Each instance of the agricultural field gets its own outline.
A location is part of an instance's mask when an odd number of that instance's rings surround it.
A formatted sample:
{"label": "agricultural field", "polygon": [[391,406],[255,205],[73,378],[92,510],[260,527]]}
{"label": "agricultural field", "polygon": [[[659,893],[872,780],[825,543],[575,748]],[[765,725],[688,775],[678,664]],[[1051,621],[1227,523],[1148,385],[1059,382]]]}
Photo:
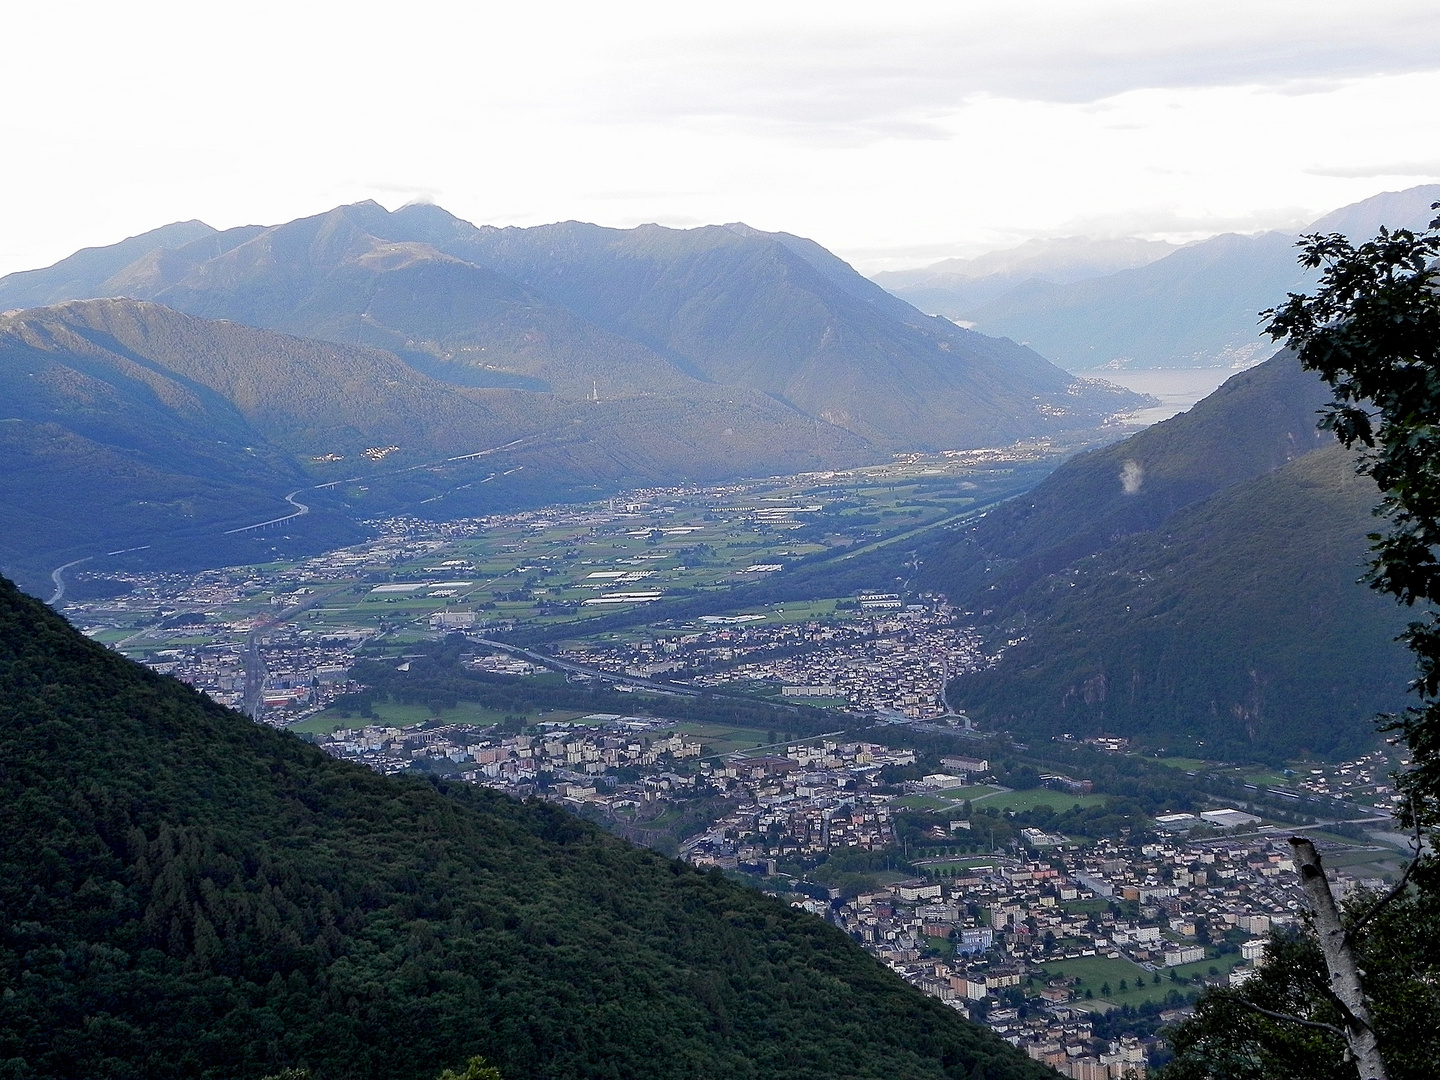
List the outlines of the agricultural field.
{"label": "agricultural field", "polygon": [[1017,813],[1034,809],[1042,805],[1048,805],[1059,814],[1077,805],[1083,808],[1104,805],[1108,797],[1100,794],[1082,794],[1076,795],[1044,788],[1022,791],[1005,791],[994,794],[978,796],[972,799],[972,806],[977,810],[993,808],[1002,812],[1011,811]]}
{"label": "agricultural field", "polygon": [[[1045,978],[1071,977],[1081,980],[1074,988],[1077,999],[1087,1006],[1105,1011],[1106,1007],[1137,1006],[1147,1002],[1163,1002],[1172,990],[1186,991],[1188,980],[1197,973],[1206,974],[1212,965],[1223,974],[1241,960],[1238,953],[1173,969],[1181,982],[1172,981],[1169,968],[1152,972],[1124,957],[1097,956],[1058,960],[1044,966],[1042,973]],[[1088,989],[1094,995],[1090,1000],[1083,997]]]}
{"label": "agricultural field", "polygon": [[967,787],[944,789],[942,792],[904,795],[895,799],[893,805],[914,810],[948,811],[960,808],[965,801],[974,802],[987,799],[1005,792],[1003,788],[985,785],[976,785]]}
{"label": "agricultural field", "polygon": [[[376,701],[371,707],[376,719],[347,715],[333,708],[315,714],[287,729],[302,734],[327,734],[341,728],[353,728],[371,724],[404,729],[439,720],[445,723],[484,725],[500,723],[508,716],[517,715],[460,700],[454,707],[447,707],[437,713],[425,706]],[[583,714],[577,712],[536,710],[523,715],[527,724],[550,721],[564,722],[576,719]]]}

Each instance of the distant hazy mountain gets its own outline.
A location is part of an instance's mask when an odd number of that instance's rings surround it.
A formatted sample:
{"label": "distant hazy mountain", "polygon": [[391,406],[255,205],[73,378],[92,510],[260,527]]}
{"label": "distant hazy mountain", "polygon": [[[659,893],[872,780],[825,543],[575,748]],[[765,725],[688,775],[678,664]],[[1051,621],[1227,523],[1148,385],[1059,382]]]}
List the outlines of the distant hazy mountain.
{"label": "distant hazy mountain", "polygon": [[[461,386],[518,388],[571,400],[700,394],[701,385],[762,394],[806,420],[837,426],[871,443],[877,451],[987,445],[1032,435],[1092,427],[1137,400],[1127,392],[1079,383],[1028,349],[960,329],[900,302],[810,241],[735,225],[680,231],[651,226],[623,231],[572,223],[529,229],[477,228],[433,206],[410,206],[392,214],[370,202],[270,228],[203,235],[187,244],[158,246],[79,294],[126,294],[210,319],[221,318],[333,341],[383,347],[432,376]],[[12,292],[9,278],[0,280],[0,299]]]}
{"label": "distant hazy mountain", "polygon": [[436,381],[383,350],[288,336],[235,323],[197,319],[153,303],[118,299],[73,302],[0,317],[0,503],[11,512],[0,538],[0,563],[32,587],[61,561],[148,543],[176,559],[256,557],[281,538],[268,532],[227,536],[225,531],[292,512],[280,496],[302,487],[313,512],[285,526],[292,540],[312,545],[354,535],[353,519],[400,511],[457,515],[684,477],[700,480],[869,460],[874,452],[848,431],[806,418],[761,393],[691,381],[687,392],[586,402],[510,388],[466,388]]}
{"label": "distant hazy mountain", "polygon": [[[1071,371],[1092,371],[1109,367],[1170,368],[1244,365],[1268,351],[1269,341],[1259,335],[1259,312],[1282,301],[1288,292],[1311,288],[1315,277],[1296,263],[1295,235],[1275,232],[1251,236],[1228,234],[1185,247],[1144,265],[1068,282],[1038,274],[1018,285],[1002,274],[987,286],[988,277],[966,281],[962,290],[935,294],[935,284],[905,283],[895,291],[921,308],[973,323],[977,330],[1022,341]],[[1429,205],[1440,200],[1440,185],[1429,185],[1376,196],[1321,217],[1304,231],[1342,231],[1357,239],[1372,236],[1379,226],[1422,228],[1436,215]]]}
{"label": "distant hazy mountain", "polygon": [[921,584],[940,588],[999,627],[998,638],[1025,640],[1006,651],[996,669],[958,681],[950,698],[987,723],[1036,735],[1119,733],[1169,747],[1204,745],[1217,755],[1344,754],[1371,742],[1373,713],[1401,705],[1412,664],[1394,638],[1406,619],[1393,603],[1358,584],[1378,493],[1328,433],[1315,431],[1315,409],[1326,397],[1321,383],[1285,354],[1234,377],[1197,407],[1125,441],[1072,459],[1039,485],[929,553]]}
{"label": "distant hazy mountain", "polygon": [[197,219],[168,225],[105,247],[86,248],[47,268],[13,273],[0,279],[0,311],[16,310],[50,304],[76,298],[105,295],[108,281],[136,261],[215,235],[217,231]]}
{"label": "distant hazy mountain", "polygon": [[872,280],[924,312],[967,321],[981,305],[1027,282],[1066,284],[1145,265],[1174,252],[1178,246],[1162,241],[1148,241],[1137,238],[1101,239],[1072,237],[1048,239],[1033,239],[1018,246],[969,258],[950,258],[921,269],[876,273]]}

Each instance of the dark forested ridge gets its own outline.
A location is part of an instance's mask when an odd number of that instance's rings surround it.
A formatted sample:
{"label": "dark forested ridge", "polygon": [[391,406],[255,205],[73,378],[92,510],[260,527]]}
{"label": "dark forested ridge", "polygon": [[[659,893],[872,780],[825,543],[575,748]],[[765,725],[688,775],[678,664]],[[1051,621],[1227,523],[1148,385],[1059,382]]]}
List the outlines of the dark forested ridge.
{"label": "dark forested ridge", "polygon": [[1129,536],[1153,530],[1177,512],[1232,485],[1278,468],[1288,461],[1333,443],[1333,437],[1317,429],[1318,410],[1328,397],[1318,376],[1302,371],[1296,358],[1284,353],[1234,376],[1193,408],[1122,441],[1070,459],[1027,494],[1012,499],[928,553],[917,583],[945,591],[955,603],[998,608],[1042,578]]}
{"label": "dark forested ridge", "polygon": [[1327,394],[1317,377],[1301,370],[1294,356],[1282,354],[1233,378],[1193,409],[1117,444],[1073,458],[1036,487],[928,551],[920,579],[997,626],[996,639],[1024,641],[1006,651],[996,668],[960,679],[950,699],[989,723],[1036,735],[1117,733],[1172,748],[1204,742],[1207,755],[1281,758],[1299,753],[1348,754],[1373,741],[1372,715],[1401,705],[1411,669],[1405,650],[1394,641],[1406,615],[1359,584],[1379,493],[1315,421]]}
{"label": "dark forested ridge", "polygon": [[836,931],[757,893],[618,841],[552,807],[521,804],[479,789],[384,777],[329,759],[293,737],[258,726],[84,639],[51,612],[0,580],[0,1058],[6,1076],[18,1077],[257,1077],[291,1066],[310,1068],[319,1079],[430,1077],[481,1052],[507,1077],[1043,1077],[1048,1071],[904,984]]}

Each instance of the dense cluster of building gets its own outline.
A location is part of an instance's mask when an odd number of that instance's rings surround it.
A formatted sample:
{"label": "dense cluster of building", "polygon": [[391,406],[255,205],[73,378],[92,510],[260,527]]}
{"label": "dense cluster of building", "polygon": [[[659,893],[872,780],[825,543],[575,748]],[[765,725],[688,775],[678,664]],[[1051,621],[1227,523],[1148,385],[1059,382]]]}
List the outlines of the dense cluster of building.
{"label": "dense cluster of building", "polygon": [[887,796],[871,793],[876,774],[885,764],[913,765],[915,753],[870,743],[823,740],[818,745],[791,746],[785,754],[742,757],[704,768],[711,784],[722,787],[739,806],[683,845],[682,856],[695,865],[774,870],[778,859],[801,859],[846,848],[879,850],[895,842]]}
{"label": "dense cluster of building", "polygon": [[[1331,798],[1348,799],[1367,804],[1386,807],[1402,801],[1403,797],[1395,791],[1388,779],[1395,766],[1386,753],[1378,750],[1352,761],[1333,766],[1318,766],[1309,768],[1300,773],[1291,773],[1285,786],[1307,794]],[[1276,794],[1284,794],[1284,788],[1274,788]]]}
{"label": "dense cluster of building", "polygon": [[667,790],[676,777],[664,767],[698,759],[702,749],[699,739],[671,730],[673,723],[648,717],[593,714],[577,721],[539,725],[549,730],[541,735],[507,734],[490,725],[432,723],[405,728],[373,724],[355,728],[341,728],[315,741],[334,756],[357,760],[385,773],[398,772],[429,759],[445,759],[461,767],[457,772],[465,780],[524,796],[536,793],[538,783],[544,779],[544,790],[559,798],[582,800],[597,795],[596,778],[619,769],[656,770],[655,784],[646,776],[637,787],[643,798],[647,783],[652,790]]}
{"label": "dense cluster of building", "polygon": [[571,647],[561,658],[606,671],[640,677],[662,677],[699,686],[770,683],[788,698],[833,700],[851,709],[924,720],[945,713],[942,690],[946,679],[985,664],[981,641],[974,628],[954,626],[954,612],[940,599],[925,596],[919,603],[905,604],[894,594],[863,594],[852,603],[855,615],[840,621],[773,624],[758,616],[717,618],[706,628],[692,632],[657,635],[634,641]]}
{"label": "dense cluster of building", "polygon": [[[1065,844],[1031,860],[1006,857],[955,860],[948,876],[907,880],[830,905],[812,904],[915,986],[992,1027],[1006,1040],[1071,1077],[1121,1077],[1131,1071],[1143,1077],[1147,1055],[1164,1047],[1132,1040],[1103,1046],[1091,1038],[1090,1011],[1110,1007],[1107,998],[1195,983],[1239,984],[1264,962],[1264,944],[1271,930],[1293,925],[1302,906],[1285,841],[1260,833],[1189,841],[1179,836],[1135,846],[1114,839],[1083,847]],[[1106,970],[1130,972],[1128,978],[1093,986],[1064,970],[1084,971],[1088,957],[1118,962]],[[1339,872],[1335,883],[1338,893],[1382,883]]]}
{"label": "dense cluster of building", "polygon": [[943,603],[931,603],[894,611],[879,609],[862,619],[860,631],[849,637],[817,641],[814,648],[795,654],[740,664],[694,679],[698,685],[721,685],[734,681],[779,683],[787,695],[843,698],[850,708],[884,714],[898,714],[913,719],[928,719],[944,714],[943,687],[948,678],[984,665],[985,658],[979,635],[973,629],[953,626],[953,612]]}

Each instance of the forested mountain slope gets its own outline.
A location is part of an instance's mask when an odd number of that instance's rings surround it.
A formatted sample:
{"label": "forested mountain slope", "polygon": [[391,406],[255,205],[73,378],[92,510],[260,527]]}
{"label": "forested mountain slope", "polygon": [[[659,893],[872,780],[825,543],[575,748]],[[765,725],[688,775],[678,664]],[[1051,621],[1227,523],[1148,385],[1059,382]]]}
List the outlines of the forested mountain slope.
{"label": "forested mountain slope", "polygon": [[1135,534],[1035,581],[999,609],[1011,638],[1023,638],[992,668],[952,683],[950,701],[984,723],[1037,736],[1121,734],[1151,746],[1198,751],[1205,756],[1281,760],[1308,753],[1334,758],[1366,751],[1375,743],[1374,715],[1403,707],[1414,661],[1395,639],[1411,614],[1360,584],[1378,493],[1372,480],[1355,474],[1352,456],[1335,444],[1205,499],[1175,514],[1152,531]]}
{"label": "forested mountain slope", "polygon": [[[882,451],[988,445],[1033,435],[1092,428],[1139,399],[1130,392],[1077,381],[1030,350],[919,314],[810,241],[735,225],[678,231],[654,226],[622,231],[574,222],[528,229],[478,228],[432,206],[409,206],[391,214],[375,203],[360,203],[262,230],[233,230],[150,252],[74,296],[122,295],[154,301],[205,318],[221,318],[352,345],[366,344],[391,350],[422,371],[458,385],[505,387],[571,400],[678,396],[719,414],[732,398],[769,400],[813,425],[833,425]],[[18,283],[0,278],[0,297]]]}
{"label": "forested mountain slope", "polygon": [[217,231],[199,220],[168,224],[108,246],[83,249],[46,268],[12,273],[0,279],[0,312],[47,305],[77,298],[108,295],[108,281],[139,260],[159,258],[161,254],[217,235]]}
{"label": "forested mountain slope", "polygon": [[[237,562],[265,558],[274,544],[337,545],[357,536],[355,519],[426,510],[456,516],[686,476],[698,480],[868,460],[865,443],[833,425],[813,423],[760,393],[731,390],[713,409],[714,388],[689,380],[699,391],[694,397],[650,395],[588,403],[505,388],[460,387],[433,379],[385,351],[275,333],[235,323],[193,318],[157,304],[118,299],[71,302],[0,317],[0,502],[12,511],[0,538],[0,563],[30,587],[42,586],[50,570],[66,561],[145,544],[150,558],[180,566],[200,556]],[[287,523],[284,532],[226,532],[294,512],[282,497],[301,489],[310,512]]]}
{"label": "forested mountain slope", "polygon": [[1411,670],[1407,652],[1394,641],[1406,614],[1359,584],[1379,493],[1316,423],[1326,388],[1287,353],[1231,378],[1195,408],[1126,440],[1070,459],[1029,493],[1005,503],[969,528],[939,541],[925,554],[917,585],[938,589],[994,627],[996,645],[1019,639],[993,669],[953,683],[950,700],[986,723],[1034,735],[1118,733],[1170,748],[1203,740],[1212,755],[1283,757],[1305,751],[1326,755],[1346,754],[1373,741],[1372,715],[1401,705]]}
{"label": "forested mountain slope", "polygon": [[1073,457],[1030,492],[1000,506],[972,526],[930,550],[918,583],[947,592],[956,603],[986,607],[999,606],[1041,578],[1132,534],[1152,530],[1181,509],[1231,485],[1269,471],[1332,442],[1333,437],[1317,429],[1319,407],[1329,398],[1322,383],[1284,352],[1232,378],[1191,409],[1120,442]]}
{"label": "forested mountain slope", "polygon": [[507,1077],[674,1077],[1037,1078],[1051,1073],[896,978],[835,929],[750,890],[619,841],[555,808],[520,804],[480,789],[390,778],[329,758],[295,738],[251,723],[83,638],[47,609],[0,580],[0,1004],[0,1058],[10,1076],[260,1077],[290,1066],[309,1068],[319,1080],[426,1080],[483,1052]]}

